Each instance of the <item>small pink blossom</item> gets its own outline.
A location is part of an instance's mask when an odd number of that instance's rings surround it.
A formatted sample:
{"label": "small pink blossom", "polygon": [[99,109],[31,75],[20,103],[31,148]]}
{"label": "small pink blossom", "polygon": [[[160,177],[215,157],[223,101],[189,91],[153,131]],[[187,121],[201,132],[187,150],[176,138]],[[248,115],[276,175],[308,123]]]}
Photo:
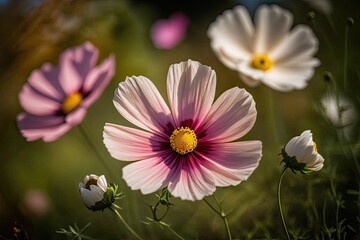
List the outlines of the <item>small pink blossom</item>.
{"label": "small pink blossom", "polygon": [[148,194],[166,186],[173,196],[186,200],[200,200],[205,196],[213,194],[217,186],[222,187],[233,185],[237,185],[248,178],[258,165],[261,158],[262,143],[258,141],[252,141],[234,142],[244,136],[254,125],[257,114],[254,101],[251,95],[246,91],[237,87],[227,90],[214,103],[216,84],[216,74],[211,68],[194,61],[189,60],[178,64],[171,65],[168,72],[167,83],[168,106],[153,83],[145,77],[127,77],[125,81],[120,83],[113,100],[115,106],[122,116],[143,130],[107,123],[104,128],[104,142],[112,157],[124,161],[136,161],[123,168],[123,177],[129,186],[134,190],[140,189],[143,194]]}
{"label": "small pink blossom", "polygon": [[74,126],[80,124],[86,113],[88,107],[92,105],[99,97],[114,75],[115,67],[115,58],[112,54],[100,64],[95,66],[98,56],[98,50],[89,41],[82,45],[68,49],[61,54],[59,61],[59,66],[54,66],[48,63],[43,64],[41,68],[33,70],[24,86],[19,94],[19,101],[25,112],[18,114],[17,118],[18,126],[22,135],[29,141],[33,141],[38,139],[42,139],[46,142],[55,141]]}
{"label": "small pink blossom", "polygon": [[182,13],[175,13],[168,18],[170,19],[161,19],[156,21],[153,25],[151,29],[151,38],[155,47],[161,49],[170,49],[176,46],[180,42],[184,39],[189,21],[188,17]]}
{"label": "small pink blossom", "polygon": [[49,198],[47,194],[43,190],[39,189],[30,189],[25,193],[23,201],[24,205],[28,211],[35,215],[40,216],[44,215],[48,211],[50,203],[49,202]]}

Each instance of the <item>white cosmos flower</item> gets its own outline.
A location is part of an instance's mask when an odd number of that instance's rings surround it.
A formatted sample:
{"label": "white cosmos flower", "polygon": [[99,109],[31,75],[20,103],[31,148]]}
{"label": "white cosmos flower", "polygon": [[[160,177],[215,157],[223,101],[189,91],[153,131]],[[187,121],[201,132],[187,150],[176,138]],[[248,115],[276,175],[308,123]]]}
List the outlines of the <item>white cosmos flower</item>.
{"label": "white cosmos flower", "polygon": [[79,188],[82,199],[84,203],[87,207],[91,209],[95,206],[97,202],[101,202],[103,200],[104,194],[107,190],[107,183],[106,179],[104,175],[99,176],[92,174],[85,177],[83,182],[79,183]]}
{"label": "white cosmos flower", "polygon": [[345,137],[350,138],[354,132],[353,130],[355,125],[358,120],[358,113],[354,105],[349,98],[344,95],[339,94],[338,98],[335,94],[327,94],[321,98],[321,107],[323,111],[324,116],[330,121],[333,126],[343,131]]}
{"label": "white cosmos flower", "polygon": [[[287,167],[291,168],[293,170],[300,171],[304,173],[308,173],[314,171],[318,171],[322,169],[324,164],[324,159],[318,152],[316,144],[313,140],[311,130],[306,130],[299,136],[294,137],[287,143],[283,152],[284,161]],[[295,157],[297,163],[295,163],[291,160]]]}
{"label": "white cosmos flower", "polygon": [[238,6],[231,10],[227,10],[214,21],[210,26],[207,33],[211,41],[211,46],[213,50],[222,63],[228,67],[239,72],[240,76],[247,85],[251,86],[255,86],[262,83],[275,90],[284,92],[296,89],[304,89],[307,85],[307,81],[314,75],[314,68],[320,65],[320,61],[312,56],[318,51],[318,41],[313,32],[308,26],[302,25],[298,25],[291,30],[293,22],[293,15],[288,11],[276,5],[261,5],[257,10],[255,14],[254,23],[245,7]]}

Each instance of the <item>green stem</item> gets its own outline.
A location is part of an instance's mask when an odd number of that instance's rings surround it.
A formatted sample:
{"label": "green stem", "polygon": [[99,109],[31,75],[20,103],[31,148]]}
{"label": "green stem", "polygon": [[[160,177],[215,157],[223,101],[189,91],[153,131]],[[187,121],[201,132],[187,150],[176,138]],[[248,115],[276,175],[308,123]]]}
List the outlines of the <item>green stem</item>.
{"label": "green stem", "polygon": [[182,240],[186,240],[181,236],[175,231],[175,229],[174,231],[170,225],[168,225],[168,229],[177,237]]}
{"label": "green stem", "polygon": [[280,213],[283,226],[288,240],[290,240],[290,238],[288,230],[286,226],[282,209],[281,202],[281,195],[280,193],[281,189],[281,185],[284,174],[287,169],[286,167],[285,167],[281,174],[279,179],[277,191],[278,205]]}
{"label": "green stem", "polygon": [[217,214],[222,218],[226,229],[228,240],[232,240],[231,232],[230,229],[229,224],[227,218],[227,216],[224,211],[222,207],[222,205],[218,199],[217,199],[215,195],[212,195],[214,199],[218,206],[219,210],[215,209],[205,198],[203,199],[208,206]]}
{"label": "green stem", "polygon": [[108,208],[113,211],[115,213],[125,226],[137,239],[142,240],[143,240],[128,224],[118,211],[113,207]]}
{"label": "green stem", "polygon": [[348,40],[349,26],[346,26],[345,33],[345,41],[344,58],[344,89],[345,93],[347,89],[347,69],[348,61],[347,63],[348,59]]}
{"label": "green stem", "polygon": [[115,175],[112,173],[111,169],[104,160],[100,153],[97,149],[96,145],[89,139],[91,139],[85,128],[85,127],[80,124],[79,126],[78,124],[78,128],[81,134],[85,140],[86,142],[89,146],[94,152],[97,158],[98,158],[105,169],[111,176],[114,179],[116,179]]}

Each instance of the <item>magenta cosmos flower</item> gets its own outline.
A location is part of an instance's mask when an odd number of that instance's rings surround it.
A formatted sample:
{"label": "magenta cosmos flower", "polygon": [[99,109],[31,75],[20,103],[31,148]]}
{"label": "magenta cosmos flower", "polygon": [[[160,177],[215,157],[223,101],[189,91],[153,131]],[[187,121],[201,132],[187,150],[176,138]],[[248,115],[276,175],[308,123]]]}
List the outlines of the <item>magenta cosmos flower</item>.
{"label": "magenta cosmos flower", "polygon": [[249,177],[258,165],[261,158],[262,145],[260,141],[254,141],[232,142],[247,133],[254,125],[257,113],[254,100],[250,94],[243,89],[236,87],[225,92],[213,103],[215,94],[216,82],[215,72],[209,67],[194,61],[190,60],[170,66],[167,79],[167,92],[170,109],[152,82],[143,76],[126,78],[115,91],[113,102],[120,114],[129,121],[143,130],[107,123],[104,128],[104,142],[111,155],[118,160],[129,161],[136,161],[123,168],[123,177],[129,186],[134,190],[140,189],[143,194],[151,193],[166,186],[171,194],[184,200],[199,200],[215,191],[217,186],[221,187],[238,184]]}
{"label": "magenta cosmos flower", "polygon": [[98,50],[89,42],[83,43],[83,45],[68,49],[61,54],[59,66],[53,66],[48,63],[44,63],[40,69],[35,69],[30,75],[27,82],[23,87],[19,95],[20,104],[26,112],[18,114],[17,119],[19,128],[23,136],[29,141],[33,141],[38,139],[42,139],[46,142],[54,141],[64,134],[74,126],[79,124],[83,119],[89,106],[99,97],[114,75],[115,65],[115,58],[112,54],[99,65],[95,66],[98,56]]}
{"label": "magenta cosmos flower", "polygon": [[179,43],[185,38],[187,28],[189,21],[188,17],[180,12],[172,14],[168,19],[161,19],[156,21],[153,25],[151,29],[151,38],[155,47],[159,49],[170,49],[174,47]]}

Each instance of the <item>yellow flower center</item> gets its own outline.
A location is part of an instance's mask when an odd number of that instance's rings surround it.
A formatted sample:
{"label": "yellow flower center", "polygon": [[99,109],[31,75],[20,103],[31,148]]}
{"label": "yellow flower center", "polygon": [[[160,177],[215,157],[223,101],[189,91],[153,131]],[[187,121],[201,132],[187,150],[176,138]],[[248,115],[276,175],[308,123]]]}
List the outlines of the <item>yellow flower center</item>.
{"label": "yellow flower center", "polygon": [[80,93],[73,93],[66,97],[62,104],[61,108],[64,114],[67,114],[71,112],[79,106],[83,99],[83,95]]}
{"label": "yellow flower center", "polygon": [[253,68],[265,71],[269,70],[272,66],[273,64],[272,60],[266,55],[264,54],[260,54],[258,55],[254,55],[251,62],[251,65]]}
{"label": "yellow flower center", "polygon": [[313,144],[315,152],[318,153],[318,150],[317,145],[313,140]]}
{"label": "yellow flower center", "polygon": [[196,148],[197,144],[197,139],[196,135],[194,131],[187,127],[181,127],[176,129],[175,129],[170,137],[170,144],[173,150],[183,155],[192,152]]}

